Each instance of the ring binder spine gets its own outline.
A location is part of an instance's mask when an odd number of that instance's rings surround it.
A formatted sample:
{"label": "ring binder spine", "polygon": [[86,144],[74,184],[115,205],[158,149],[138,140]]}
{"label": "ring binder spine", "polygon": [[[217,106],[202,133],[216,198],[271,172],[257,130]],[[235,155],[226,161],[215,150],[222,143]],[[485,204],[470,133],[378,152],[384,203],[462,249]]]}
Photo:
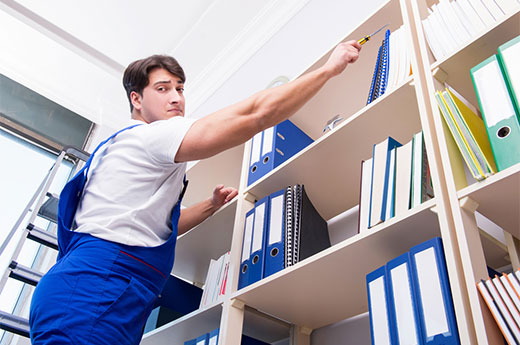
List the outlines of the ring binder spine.
{"label": "ring binder spine", "polygon": [[293,204],[295,209],[293,214],[294,216],[294,230],[293,228],[294,236],[294,243],[293,260],[293,264],[299,263],[300,254],[299,256],[300,250],[299,252],[300,246],[300,240],[301,236],[300,236],[302,208],[302,201],[301,186],[298,184],[294,186],[294,199]]}
{"label": "ring binder spine", "polygon": [[286,230],[285,235],[285,267],[290,267],[293,263],[293,250],[292,252],[293,247],[292,243],[293,239],[292,237],[293,231],[293,196],[292,187],[287,187],[285,197],[286,202],[285,209],[286,210],[285,225]]}

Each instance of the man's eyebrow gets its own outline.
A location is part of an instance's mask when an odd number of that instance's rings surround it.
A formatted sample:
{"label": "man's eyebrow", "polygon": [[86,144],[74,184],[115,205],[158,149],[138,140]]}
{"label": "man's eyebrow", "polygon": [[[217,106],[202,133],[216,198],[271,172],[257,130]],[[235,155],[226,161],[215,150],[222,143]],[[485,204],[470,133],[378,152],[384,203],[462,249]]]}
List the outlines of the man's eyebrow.
{"label": "man's eyebrow", "polygon": [[158,81],[153,84],[153,85],[162,84],[169,84],[172,82],[169,80],[165,80],[167,81]]}

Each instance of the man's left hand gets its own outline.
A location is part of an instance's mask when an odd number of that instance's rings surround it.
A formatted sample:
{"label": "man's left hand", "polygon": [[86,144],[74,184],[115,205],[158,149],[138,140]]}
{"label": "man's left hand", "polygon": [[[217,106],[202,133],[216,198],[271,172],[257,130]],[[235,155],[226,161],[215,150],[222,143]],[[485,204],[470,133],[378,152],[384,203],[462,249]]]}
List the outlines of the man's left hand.
{"label": "man's left hand", "polygon": [[225,187],[221,184],[222,185],[217,185],[214,190],[212,196],[211,201],[215,210],[215,211],[234,198],[238,193],[237,189],[236,189],[232,187]]}

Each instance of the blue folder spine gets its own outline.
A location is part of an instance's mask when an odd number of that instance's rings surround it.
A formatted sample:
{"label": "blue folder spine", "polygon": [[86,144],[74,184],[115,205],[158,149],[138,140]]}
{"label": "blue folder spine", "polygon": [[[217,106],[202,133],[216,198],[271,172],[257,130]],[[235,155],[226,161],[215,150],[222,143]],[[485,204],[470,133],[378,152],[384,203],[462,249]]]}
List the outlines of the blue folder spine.
{"label": "blue folder spine", "polygon": [[255,215],[252,240],[251,243],[251,248],[249,276],[249,284],[252,284],[262,279],[265,256],[265,244],[267,221],[269,218],[269,196],[266,196],[255,203]]}
{"label": "blue folder spine", "polygon": [[242,252],[240,268],[238,286],[238,290],[250,284],[249,280],[251,245],[251,241],[253,232],[254,222],[255,209],[253,208],[246,213],[246,219],[244,227],[243,245]]}
{"label": "blue folder spine", "polygon": [[[388,292],[386,271],[386,267],[383,266],[366,275],[366,279],[368,300],[370,324],[370,328],[372,344],[375,345],[376,333],[378,338],[384,343],[391,344],[393,326],[393,322],[390,315],[388,305]],[[371,294],[371,287],[371,283],[375,284],[374,289],[378,287],[383,289],[384,294],[383,298],[378,297]],[[381,313],[379,312],[385,313],[387,323],[383,324],[375,321],[377,320],[382,320],[379,314],[376,319],[376,313]],[[381,307],[380,302],[384,303]],[[377,307],[376,311],[373,307]],[[381,279],[383,281],[376,281]]]}
{"label": "blue folder spine", "polygon": [[285,224],[286,210],[285,189],[272,193],[269,198],[269,220],[267,226],[266,246],[265,255],[264,278],[273,274],[283,269],[285,265],[285,255],[284,251],[285,247]]}

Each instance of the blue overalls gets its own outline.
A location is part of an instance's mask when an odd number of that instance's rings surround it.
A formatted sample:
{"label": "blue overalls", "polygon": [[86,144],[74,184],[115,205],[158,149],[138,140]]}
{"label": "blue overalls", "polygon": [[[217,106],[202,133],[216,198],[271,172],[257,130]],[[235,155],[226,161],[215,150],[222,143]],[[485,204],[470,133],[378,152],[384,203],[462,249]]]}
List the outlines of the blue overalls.
{"label": "blue overalls", "polygon": [[30,335],[33,344],[139,344],[141,339],[145,323],[172,270],[181,202],[187,184],[184,180],[184,188],[172,212],[172,234],[164,244],[154,247],[130,246],[100,239],[86,233],[74,232],[70,230],[79,201],[86,182],[88,172],[93,156],[101,146],[121,132],[135,126],[131,126],[116,133],[99,145],[84,166],[74,178],[67,183],[60,195],[58,210],[58,231],[59,253],[57,262],[40,281],[33,294],[30,311]]}

